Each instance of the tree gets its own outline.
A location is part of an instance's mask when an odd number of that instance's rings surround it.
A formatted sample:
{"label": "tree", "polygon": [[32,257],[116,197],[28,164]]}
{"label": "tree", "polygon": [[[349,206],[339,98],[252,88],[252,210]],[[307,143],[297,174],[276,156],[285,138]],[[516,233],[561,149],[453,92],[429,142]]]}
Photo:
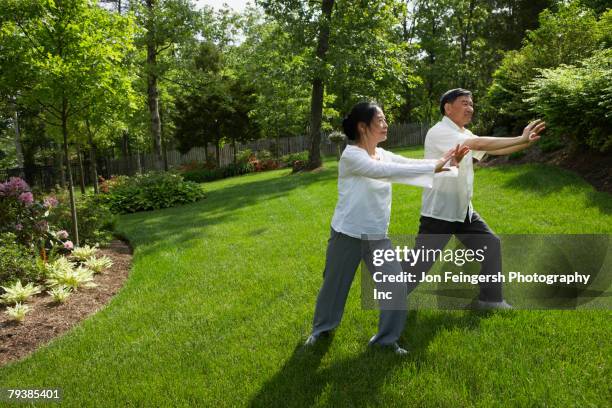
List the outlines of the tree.
{"label": "tree", "polygon": [[144,72],[147,79],[147,103],[150,115],[150,127],[156,161],[157,168],[161,170],[163,166],[162,147],[162,127],[159,108],[160,102],[159,80],[168,69],[168,65],[160,62],[164,52],[173,50],[177,44],[188,41],[195,36],[199,23],[199,15],[188,0],[133,0],[130,5],[137,17],[139,25],[145,29],[144,33],[138,43],[146,49],[146,59]]}
{"label": "tree", "polygon": [[301,43],[307,46],[312,44],[313,38],[308,36],[314,30],[316,38],[314,53],[314,58],[311,62],[310,67],[311,94],[310,103],[310,144],[309,161],[306,168],[313,169],[321,166],[320,141],[325,86],[324,82],[328,73],[326,61],[330,36],[330,26],[335,0],[322,0],[320,8],[309,3],[304,3],[294,0],[275,1],[263,0],[259,2],[269,14],[282,23],[281,25],[290,29],[297,43]]}
{"label": "tree", "polygon": [[528,33],[521,50],[507,52],[500,66],[493,75],[493,82],[488,91],[488,103],[492,106],[497,125],[516,130],[532,116],[524,101],[527,97],[525,86],[538,75],[539,69],[556,67],[562,64],[573,64],[591,55],[604,41],[609,32],[603,28],[604,17],[598,22],[593,11],[581,7],[578,2],[559,6],[558,12],[545,11],[540,14],[540,27]]}
{"label": "tree", "polygon": [[68,177],[74,241],[79,245],[78,224],[74,194],[74,185],[69,159],[69,132],[73,122],[92,104],[93,99],[101,97],[101,92],[112,93],[123,87],[117,86],[126,75],[121,65],[122,57],[131,49],[134,30],[132,20],[128,17],[114,15],[85,0],[69,0],[57,2],[37,1],[11,4],[16,16],[13,25],[14,41],[23,43],[24,57],[34,77],[33,85],[21,95],[25,104],[38,107],[46,124],[60,129]]}
{"label": "tree", "polygon": [[210,42],[202,42],[199,46],[199,51],[193,58],[194,65],[189,87],[189,91],[177,98],[177,108],[174,119],[176,126],[175,136],[179,142],[179,151],[186,154],[192,147],[201,146],[207,147],[209,142],[215,145],[216,155],[216,166],[220,167],[220,147],[223,140],[228,140],[234,142],[255,138],[256,128],[251,121],[249,115],[252,110],[253,96],[252,90],[240,82],[239,78],[233,78],[225,73],[223,69],[223,61],[218,47]]}

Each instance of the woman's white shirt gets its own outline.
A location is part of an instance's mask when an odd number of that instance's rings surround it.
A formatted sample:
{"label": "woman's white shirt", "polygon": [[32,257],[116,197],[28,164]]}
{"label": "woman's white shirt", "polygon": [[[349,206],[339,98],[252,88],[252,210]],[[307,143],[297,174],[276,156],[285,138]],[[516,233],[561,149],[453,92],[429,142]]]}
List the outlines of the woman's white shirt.
{"label": "woman's white shirt", "polygon": [[338,192],[338,200],[332,220],[331,225],[334,230],[355,238],[367,239],[361,235],[386,235],[390,221],[392,182],[431,188],[433,184],[436,160],[420,160],[406,158],[380,148],[376,148],[376,155],[379,160],[371,158],[366,150],[354,145],[349,145],[345,148],[339,163]]}

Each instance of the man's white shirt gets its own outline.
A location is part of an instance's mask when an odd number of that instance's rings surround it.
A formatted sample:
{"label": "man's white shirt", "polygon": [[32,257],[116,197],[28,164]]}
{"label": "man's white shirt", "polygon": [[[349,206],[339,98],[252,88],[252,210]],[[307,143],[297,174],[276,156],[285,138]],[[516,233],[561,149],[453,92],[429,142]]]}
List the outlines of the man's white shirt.
{"label": "man's white shirt", "polygon": [[[457,177],[434,177],[432,188],[423,188],[421,215],[451,222],[463,222],[468,214],[470,220],[473,212],[471,201],[473,190],[474,173],[472,159],[481,160],[487,152],[481,151],[470,151],[460,163]],[[458,144],[462,144],[467,138],[478,137],[466,128],[462,129],[445,115],[442,120],[435,125],[428,131],[425,141],[425,159],[433,159],[441,157],[444,153]]]}

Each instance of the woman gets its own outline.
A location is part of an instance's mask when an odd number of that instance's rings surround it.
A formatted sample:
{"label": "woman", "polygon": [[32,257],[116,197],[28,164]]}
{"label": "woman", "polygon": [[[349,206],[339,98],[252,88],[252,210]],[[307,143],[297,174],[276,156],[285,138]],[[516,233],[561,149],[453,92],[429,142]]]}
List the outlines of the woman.
{"label": "woman", "polygon": [[[375,249],[388,249],[392,247],[386,236],[390,218],[391,200],[391,181],[425,187],[431,187],[435,173],[450,170],[443,166],[450,160],[458,162],[469,149],[452,149],[438,160],[421,160],[405,158],[375,146],[386,139],[388,128],[384,114],[379,106],[370,102],[363,102],[354,106],[343,122],[344,133],[351,142],[344,151],[339,163],[338,200],[331,224],[331,235],[328,243],[323,283],[317,299],[312,333],[304,345],[311,346],[323,335],[327,335],[340,323],[351,283],[360,261],[364,260],[370,272],[374,272],[370,254]],[[393,290],[393,301],[381,306],[378,333],[371,338],[369,344],[389,347],[399,355],[407,353],[397,342],[405,324],[407,311],[405,307],[406,286],[395,284]],[[402,268],[398,262],[386,262],[382,268],[383,275],[402,273]],[[366,239],[369,235],[379,239]],[[381,267],[377,267],[376,271],[381,271]]]}

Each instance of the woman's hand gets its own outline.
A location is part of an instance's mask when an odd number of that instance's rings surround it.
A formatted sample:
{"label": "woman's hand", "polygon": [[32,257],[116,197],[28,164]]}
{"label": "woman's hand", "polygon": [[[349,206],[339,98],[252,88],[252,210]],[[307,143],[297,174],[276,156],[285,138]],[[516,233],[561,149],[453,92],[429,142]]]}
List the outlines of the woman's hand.
{"label": "woman's hand", "polygon": [[448,168],[443,167],[447,162],[451,161],[451,166],[458,166],[458,164],[471,149],[467,146],[461,146],[458,144],[457,146],[449,150],[437,161],[435,171],[437,173],[451,170]]}

